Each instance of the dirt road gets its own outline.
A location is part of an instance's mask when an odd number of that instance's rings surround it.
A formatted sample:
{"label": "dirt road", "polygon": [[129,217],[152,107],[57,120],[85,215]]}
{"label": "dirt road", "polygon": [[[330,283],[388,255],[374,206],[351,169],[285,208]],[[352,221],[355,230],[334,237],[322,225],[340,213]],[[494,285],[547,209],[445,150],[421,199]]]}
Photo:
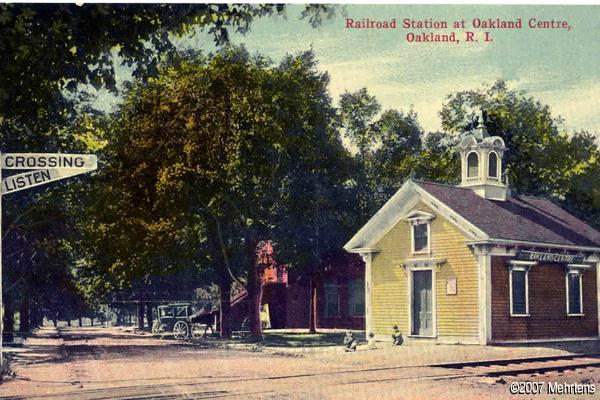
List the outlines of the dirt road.
{"label": "dirt road", "polygon": [[[338,348],[315,351],[279,351],[275,349],[255,351],[251,348],[229,349],[180,344],[174,341],[136,335],[111,328],[65,328],[57,332],[52,329],[42,330],[35,338],[29,339],[25,351],[18,353],[13,365],[16,376],[0,386],[0,398],[61,399],[220,399],[224,398],[257,399],[439,399],[558,398],[544,393],[537,395],[510,395],[509,384],[513,381],[546,382],[564,382],[594,384],[600,381],[600,368],[593,364],[596,359],[582,358],[571,360],[547,360],[542,357],[568,354],[554,348],[507,348],[468,346],[408,346],[398,349],[382,345],[376,350],[361,350],[356,353],[345,353]],[[555,365],[566,362],[574,363],[582,367],[552,372],[552,367],[544,374],[485,375],[503,368],[518,370],[524,366]],[[441,362],[516,358],[541,357],[536,363],[508,363],[504,366],[483,365],[443,367]],[[559,398],[599,398],[598,392],[594,395],[559,396]]]}

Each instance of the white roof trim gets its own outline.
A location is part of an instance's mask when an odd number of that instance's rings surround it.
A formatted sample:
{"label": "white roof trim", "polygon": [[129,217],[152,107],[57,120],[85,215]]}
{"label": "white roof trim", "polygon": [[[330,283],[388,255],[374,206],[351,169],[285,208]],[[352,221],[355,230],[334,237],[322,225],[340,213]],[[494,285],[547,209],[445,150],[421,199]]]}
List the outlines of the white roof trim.
{"label": "white roof trim", "polygon": [[416,185],[409,180],[386,202],[352,238],[344,245],[344,249],[350,252],[354,249],[365,248],[373,248],[376,243],[418,202],[418,197],[415,189]]}
{"label": "white roof trim", "polygon": [[365,253],[377,253],[381,250],[380,249],[374,248],[353,248],[348,250],[346,250],[350,253],[362,254]]}
{"label": "white roof trim", "polygon": [[600,247],[583,246],[564,244],[549,243],[543,242],[538,242],[519,240],[502,239],[494,238],[488,238],[487,240],[479,241],[474,241],[466,244],[473,245],[481,245],[490,244],[497,245],[518,246],[531,247],[548,248],[552,248],[574,250],[586,251],[593,252],[600,252]]}
{"label": "white roof trim", "polygon": [[411,210],[407,215],[402,218],[408,220],[416,219],[431,220],[435,218],[435,214],[429,213],[423,211],[417,210]]}
{"label": "white roof trim", "polygon": [[400,221],[404,218],[407,214],[420,200],[447,219],[461,230],[472,240],[484,240],[488,239],[488,235],[472,224],[439,200],[411,180],[408,180],[383,206],[344,246],[345,250],[351,252],[358,252],[358,249],[372,248]]}

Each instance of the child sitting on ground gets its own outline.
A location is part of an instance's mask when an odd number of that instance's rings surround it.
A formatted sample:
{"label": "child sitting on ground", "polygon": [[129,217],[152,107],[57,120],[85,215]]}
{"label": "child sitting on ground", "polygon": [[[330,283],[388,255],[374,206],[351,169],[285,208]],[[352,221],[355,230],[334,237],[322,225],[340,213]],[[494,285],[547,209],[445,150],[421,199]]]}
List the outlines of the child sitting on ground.
{"label": "child sitting on ground", "polygon": [[345,351],[356,351],[356,349],[358,345],[358,340],[356,340],[352,331],[347,331],[343,341],[343,343],[345,347]]}
{"label": "child sitting on ground", "polygon": [[371,331],[368,336],[368,342],[367,349],[369,350],[373,350],[377,349],[377,347],[375,341],[374,335]]}
{"label": "child sitting on ground", "polygon": [[395,346],[399,346],[402,345],[403,341],[403,338],[398,326],[396,324],[393,328],[394,330],[393,335],[392,333],[393,343],[391,343]]}

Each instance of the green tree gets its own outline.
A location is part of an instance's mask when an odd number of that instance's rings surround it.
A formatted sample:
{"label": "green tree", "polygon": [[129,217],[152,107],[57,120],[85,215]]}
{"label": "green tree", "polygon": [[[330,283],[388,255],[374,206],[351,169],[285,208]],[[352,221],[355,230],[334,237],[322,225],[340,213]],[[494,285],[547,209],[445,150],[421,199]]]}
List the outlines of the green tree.
{"label": "green tree", "polygon": [[475,116],[481,108],[485,111],[486,119],[485,123],[490,135],[496,135],[503,138],[507,147],[504,157],[504,163],[510,186],[523,193],[553,197],[580,216],[599,226],[598,215],[596,209],[600,195],[596,185],[597,179],[599,153],[595,136],[584,131],[570,133],[563,129],[561,118],[553,116],[550,107],[533,98],[523,91],[510,90],[504,81],[498,81],[492,85],[473,90],[457,92],[449,96],[440,113],[442,125],[446,130],[455,135],[467,131],[474,124]]}
{"label": "green tree", "polygon": [[429,132],[424,137],[422,148],[416,158],[413,171],[415,178],[452,184],[456,184],[460,183],[460,158],[456,150],[458,136],[452,135],[442,132]]}
{"label": "green tree", "polygon": [[354,179],[358,199],[359,209],[363,223],[399,188],[404,180],[414,172],[422,145],[423,131],[419,124],[416,112],[410,109],[407,113],[397,110],[386,110],[380,114],[381,106],[375,97],[370,95],[365,87],[355,92],[346,92],[341,95],[339,103],[339,114],[346,138],[352,147],[356,148]]}
{"label": "green tree", "polygon": [[[287,57],[277,67],[261,56],[251,57],[244,49],[232,48],[220,52],[213,57],[182,58],[162,68],[157,78],[136,84],[128,94],[113,127],[114,136],[107,148],[112,167],[106,171],[106,192],[111,194],[104,200],[107,219],[94,225],[104,244],[97,248],[111,248],[109,241],[115,242],[117,247],[108,253],[103,268],[127,281],[132,275],[156,271],[170,272],[169,263],[181,256],[181,264],[198,258],[198,251],[209,251],[211,265],[224,282],[244,277],[251,304],[250,325],[253,334],[260,335],[259,311],[261,266],[256,257],[257,247],[262,241],[275,240],[282,246],[288,246],[290,236],[274,226],[293,213],[306,213],[300,206],[310,200],[300,186],[311,179],[312,188],[321,182],[310,175],[327,169],[326,147],[344,151],[333,127],[335,112],[326,91],[328,75],[317,72],[314,56],[309,52]],[[181,244],[170,257],[166,249],[178,240]]]}
{"label": "green tree", "polygon": [[[3,129],[12,129],[13,137],[16,129],[38,133],[49,131],[56,135],[57,123],[72,115],[73,105],[64,95],[64,90],[76,92],[79,83],[90,84],[97,88],[104,87],[115,92],[115,53],[121,63],[133,68],[135,78],[153,75],[162,59],[167,59],[176,52],[175,38],[193,34],[197,28],[211,34],[218,45],[227,44],[230,30],[242,33],[248,32],[254,19],[284,13],[286,5],[219,4],[86,4],[79,6],[72,4],[2,4],[0,8],[0,47],[4,58],[12,61],[0,64],[0,74],[3,78],[0,88],[0,123]],[[331,18],[335,8],[322,6],[306,6],[302,15],[314,26],[319,24],[323,17]]]}
{"label": "green tree", "polygon": [[406,113],[396,110],[386,110],[375,123],[377,130],[377,139],[379,144],[374,151],[372,159],[367,165],[369,180],[374,187],[375,203],[380,206],[398,189],[406,178],[413,174],[421,152],[423,132],[419,124],[417,114],[412,110]]}
{"label": "green tree", "polygon": [[475,114],[481,109],[485,110],[487,116],[486,125],[490,135],[497,135],[503,138],[508,148],[504,157],[508,177],[511,185],[521,191],[535,195],[547,194],[559,197],[565,194],[561,188],[566,187],[579,162],[589,159],[596,149],[593,142],[585,138],[586,134],[578,133],[569,134],[561,129],[560,119],[552,116],[550,107],[541,103],[523,92],[508,89],[504,81],[499,81],[490,86],[475,90],[459,92],[449,96],[440,113],[443,127],[451,133],[459,134],[467,131],[472,126]]}
{"label": "green tree", "polygon": [[375,118],[381,110],[381,106],[375,97],[370,95],[366,88],[362,88],[355,92],[345,92],[340,96],[339,105],[341,121],[345,130],[345,134],[351,144],[357,148],[360,157],[366,158],[372,151],[377,139],[375,123]]}
{"label": "green tree", "polygon": [[[353,180],[359,171],[353,158],[340,139],[337,124],[322,125],[323,131],[313,136],[304,148],[295,151],[286,159],[289,164],[285,168],[293,172],[286,177],[281,189],[285,194],[278,202],[273,214],[271,235],[276,245],[276,260],[286,265],[294,272],[299,271],[310,279],[310,311],[309,328],[310,332],[316,332],[316,291],[322,275],[330,261],[341,256],[343,245],[361,225],[360,215],[356,213],[359,193]],[[329,119],[335,123],[333,112],[329,109]]]}
{"label": "green tree", "polygon": [[[147,5],[87,4],[80,6],[70,4],[50,5],[4,4],[0,6],[0,47],[3,59],[11,61],[0,64],[0,73],[3,78],[0,84],[0,150],[13,152],[94,151],[99,148],[90,145],[88,136],[78,137],[79,132],[70,128],[76,118],[76,111],[94,111],[80,108],[77,103],[89,97],[82,89],[85,84],[115,92],[115,67],[118,62],[133,69],[135,78],[149,77],[156,73],[157,65],[175,54],[177,37],[193,34],[198,29],[212,34],[218,46],[227,43],[229,31],[248,32],[254,19],[285,12],[285,5],[213,4],[179,5],[169,4]],[[41,213],[48,225],[59,222],[62,215],[52,211],[62,204],[67,215],[94,209],[78,207],[78,200],[64,204],[64,198],[51,193],[58,187],[64,188],[64,182],[8,196],[5,205],[5,229],[2,236],[9,251],[3,254],[9,278],[4,280],[7,296],[31,298],[26,288],[36,289],[32,282],[24,282],[23,276],[10,269],[11,265],[29,265],[32,254],[43,254],[39,244],[47,237],[46,226],[27,217]],[[302,17],[308,19],[313,26],[332,16],[334,8],[317,5],[305,7]],[[90,301],[93,290],[85,284],[111,286],[108,282],[117,281],[123,277],[113,276],[107,283],[93,274],[82,274],[78,286]],[[76,258],[50,253],[45,254],[61,258],[61,269],[67,272]],[[32,301],[34,319],[39,322],[41,301]],[[44,281],[49,287],[62,285],[61,282]],[[81,246],[76,246],[80,255],[89,256]],[[95,216],[80,216],[82,221],[93,220]],[[83,265],[90,262],[88,257],[83,259]],[[18,288],[23,288],[24,292],[16,295]],[[23,246],[32,252],[19,251]],[[15,286],[11,276],[20,284]],[[66,246],[69,252],[75,246]],[[10,306],[12,299],[5,299]]]}

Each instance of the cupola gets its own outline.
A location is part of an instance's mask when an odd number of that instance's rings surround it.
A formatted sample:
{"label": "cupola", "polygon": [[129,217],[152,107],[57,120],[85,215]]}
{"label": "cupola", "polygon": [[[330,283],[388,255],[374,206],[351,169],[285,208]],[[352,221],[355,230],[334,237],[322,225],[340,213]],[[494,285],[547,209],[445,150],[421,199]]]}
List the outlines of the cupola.
{"label": "cupola", "polygon": [[462,139],[458,146],[461,157],[462,174],[460,186],[470,188],[481,197],[492,200],[506,200],[507,190],[507,186],[502,180],[502,158],[505,148],[504,141],[498,136],[494,136],[490,137],[484,124],[483,113],[481,113],[478,119],[478,125],[471,133]]}

